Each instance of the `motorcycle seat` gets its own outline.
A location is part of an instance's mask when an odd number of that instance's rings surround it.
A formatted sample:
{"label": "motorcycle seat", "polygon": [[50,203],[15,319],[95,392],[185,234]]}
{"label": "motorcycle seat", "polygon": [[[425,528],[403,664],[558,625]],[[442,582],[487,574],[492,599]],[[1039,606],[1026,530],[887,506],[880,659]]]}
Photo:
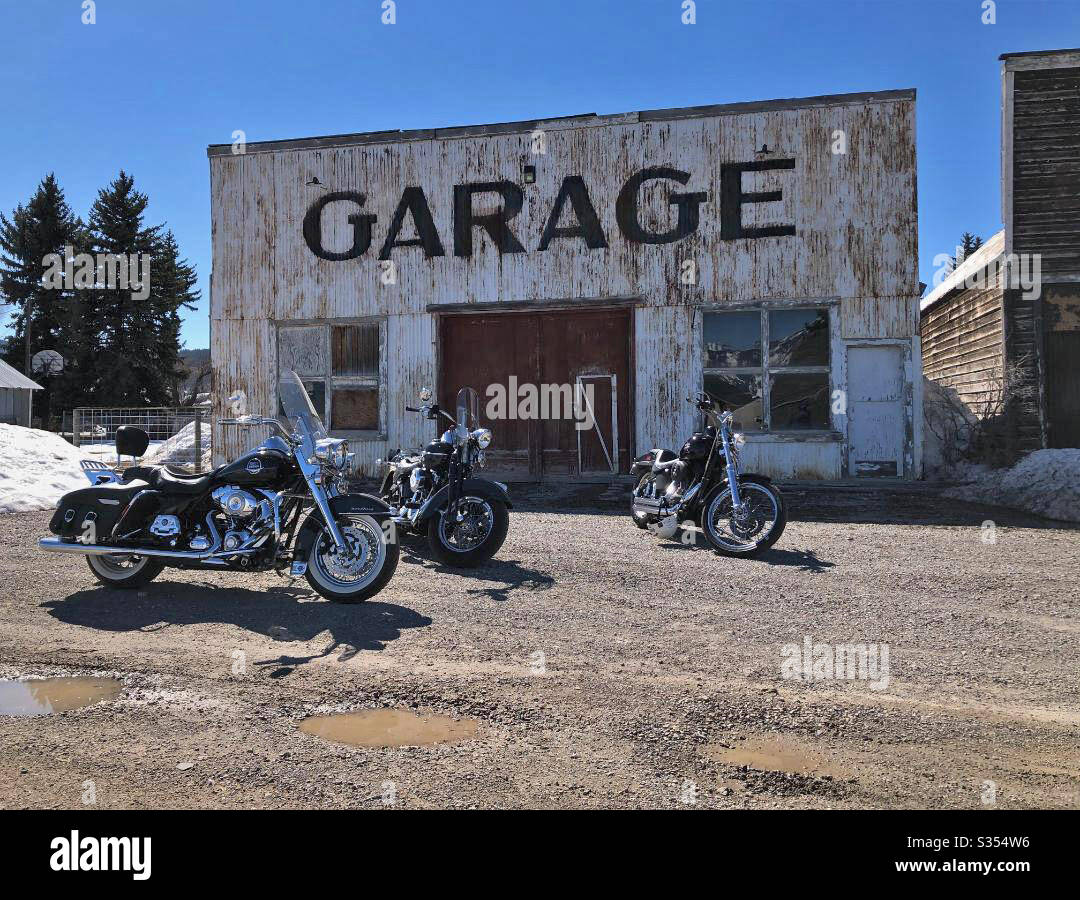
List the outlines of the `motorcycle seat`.
{"label": "motorcycle seat", "polygon": [[670,468],[674,465],[679,462],[679,456],[672,451],[667,449],[658,449],[655,454],[655,459],[653,465],[653,471],[662,471]]}
{"label": "motorcycle seat", "polygon": [[182,469],[171,465],[163,466],[137,466],[126,469],[123,476],[125,483],[137,479],[145,481],[154,489],[166,494],[179,495],[196,495],[209,489],[214,473],[204,474],[189,473]]}
{"label": "motorcycle seat", "polygon": [[177,473],[171,465],[158,468],[155,480],[152,484],[158,490],[166,494],[181,495],[193,495],[205,492],[208,490],[213,479],[213,473],[205,474]]}

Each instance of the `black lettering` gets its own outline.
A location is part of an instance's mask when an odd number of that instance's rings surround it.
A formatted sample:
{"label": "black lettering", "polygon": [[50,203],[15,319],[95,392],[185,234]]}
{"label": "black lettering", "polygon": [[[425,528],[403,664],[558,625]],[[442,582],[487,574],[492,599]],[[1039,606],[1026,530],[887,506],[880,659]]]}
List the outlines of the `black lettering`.
{"label": "black lettering", "polygon": [[663,244],[675,242],[693,233],[699,225],[699,205],[709,199],[706,192],[684,193],[671,193],[669,202],[678,208],[677,225],[667,232],[648,232],[641,226],[638,216],[638,192],[643,183],[650,180],[663,179],[673,180],[684,186],[689,180],[691,174],[668,167],[649,167],[635,174],[626,182],[616,201],[616,216],[619,227],[626,239],[633,242],[651,244]]}
{"label": "black lettering", "polygon": [[[520,213],[524,198],[520,187],[508,181],[475,183],[454,186],[454,256],[467,257],[472,255],[473,248],[472,231],[474,226],[480,226],[485,229],[501,253],[523,253],[525,249],[510,230],[508,222]],[[498,212],[486,215],[474,215],[472,208],[472,194],[496,192],[502,196],[504,206]]]}
{"label": "black lettering", "polygon": [[741,209],[742,204],[778,201],[782,199],[782,190],[743,193],[742,188],[742,173],[746,171],[793,170],[795,166],[795,159],[775,159],[733,164],[722,164],[721,169],[721,238],[725,240],[774,236],[788,236],[796,234],[795,225],[780,225],[744,228],[742,224]]}
{"label": "black lettering", "polygon": [[366,200],[365,194],[349,191],[340,191],[325,194],[311,206],[304,217],[303,226],[303,234],[305,242],[311,251],[320,258],[332,261],[341,261],[360,257],[371,246],[372,226],[377,217],[373,214],[352,213],[347,220],[353,227],[353,245],[349,250],[342,253],[327,250],[322,246],[321,231],[321,218],[323,210],[329,203],[341,200],[352,200],[362,207]]}
{"label": "black lettering", "polygon": [[[379,255],[379,260],[389,260],[392,247],[422,246],[427,257],[445,256],[444,249],[439,238],[423,189],[419,187],[406,187],[403,192],[401,199],[394,213],[388,234]],[[411,212],[418,235],[418,239],[396,240],[403,225],[406,212]]]}
{"label": "black lettering", "polygon": [[[595,209],[591,202],[585,182],[581,176],[573,175],[564,179],[545,227],[538,250],[545,251],[553,238],[583,238],[588,249],[602,249],[608,246],[602,227]],[[571,202],[578,224],[560,228],[557,224],[561,217],[567,198]]]}

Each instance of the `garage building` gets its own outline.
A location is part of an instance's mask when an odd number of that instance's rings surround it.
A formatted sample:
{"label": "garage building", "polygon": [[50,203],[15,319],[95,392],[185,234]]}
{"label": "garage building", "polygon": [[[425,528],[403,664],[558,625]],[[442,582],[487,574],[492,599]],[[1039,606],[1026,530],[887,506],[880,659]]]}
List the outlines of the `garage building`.
{"label": "garage building", "polygon": [[[677,446],[696,426],[696,412],[684,399],[702,386],[731,404],[746,435],[745,467],[788,479],[919,476],[921,423],[914,90],[881,92],[414,131],[394,131],[210,147],[213,242],[211,341],[216,419],[223,416],[225,399],[241,390],[252,414],[274,411],[278,368],[298,370],[333,433],[350,437],[361,469],[370,475],[379,456],[430,439],[433,426],[404,410],[429,385],[448,409],[463,384],[478,389],[486,425],[495,431],[488,468],[516,479],[603,478],[628,471],[630,458],[654,446]],[[253,443],[253,434],[218,424],[214,452],[219,463]],[[579,399],[572,412],[557,400],[569,395]]]}

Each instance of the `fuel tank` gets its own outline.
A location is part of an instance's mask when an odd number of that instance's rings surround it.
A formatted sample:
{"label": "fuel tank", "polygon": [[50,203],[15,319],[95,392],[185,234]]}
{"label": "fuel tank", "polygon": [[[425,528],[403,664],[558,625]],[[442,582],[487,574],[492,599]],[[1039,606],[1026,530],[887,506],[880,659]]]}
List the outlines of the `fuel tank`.
{"label": "fuel tank", "polygon": [[679,454],[681,459],[697,461],[707,459],[715,438],[715,431],[711,429],[704,432],[694,433],[683,445]]}
{"label": "fuel tank", "polygon": [[233,461],[215,472],[215,483],[230,484],[241,486],[271,488],[278,487],[283,482],[299,474],[299,470],[292,453],[284,442],[275,436],[263,444]]}

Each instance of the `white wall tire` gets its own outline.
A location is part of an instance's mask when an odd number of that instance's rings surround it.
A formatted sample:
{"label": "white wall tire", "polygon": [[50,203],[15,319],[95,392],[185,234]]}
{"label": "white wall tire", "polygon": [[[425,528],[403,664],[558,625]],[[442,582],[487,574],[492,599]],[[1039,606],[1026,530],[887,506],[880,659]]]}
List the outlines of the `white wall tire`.
{"label": "white wall tire", "polygon": [[352,551],[351,556],[338,552],[328,531],[324,529],[312,542],[307,559],[306,578],[310,586],[323,597],[334,602],[360,603],[380,592],[393,575],[398,563],[399,547],[393,539],[393,531],[386,535],[377,520],[368,515],[346,514],[337,519],[338,527]]}
{"label": "white wall tire", "polygon": [[135,588],[149,583],[163,570],[164,564],[152,557],[122,554],[96,555],[86,556],[89,568],[101,584],[119,588]]}

